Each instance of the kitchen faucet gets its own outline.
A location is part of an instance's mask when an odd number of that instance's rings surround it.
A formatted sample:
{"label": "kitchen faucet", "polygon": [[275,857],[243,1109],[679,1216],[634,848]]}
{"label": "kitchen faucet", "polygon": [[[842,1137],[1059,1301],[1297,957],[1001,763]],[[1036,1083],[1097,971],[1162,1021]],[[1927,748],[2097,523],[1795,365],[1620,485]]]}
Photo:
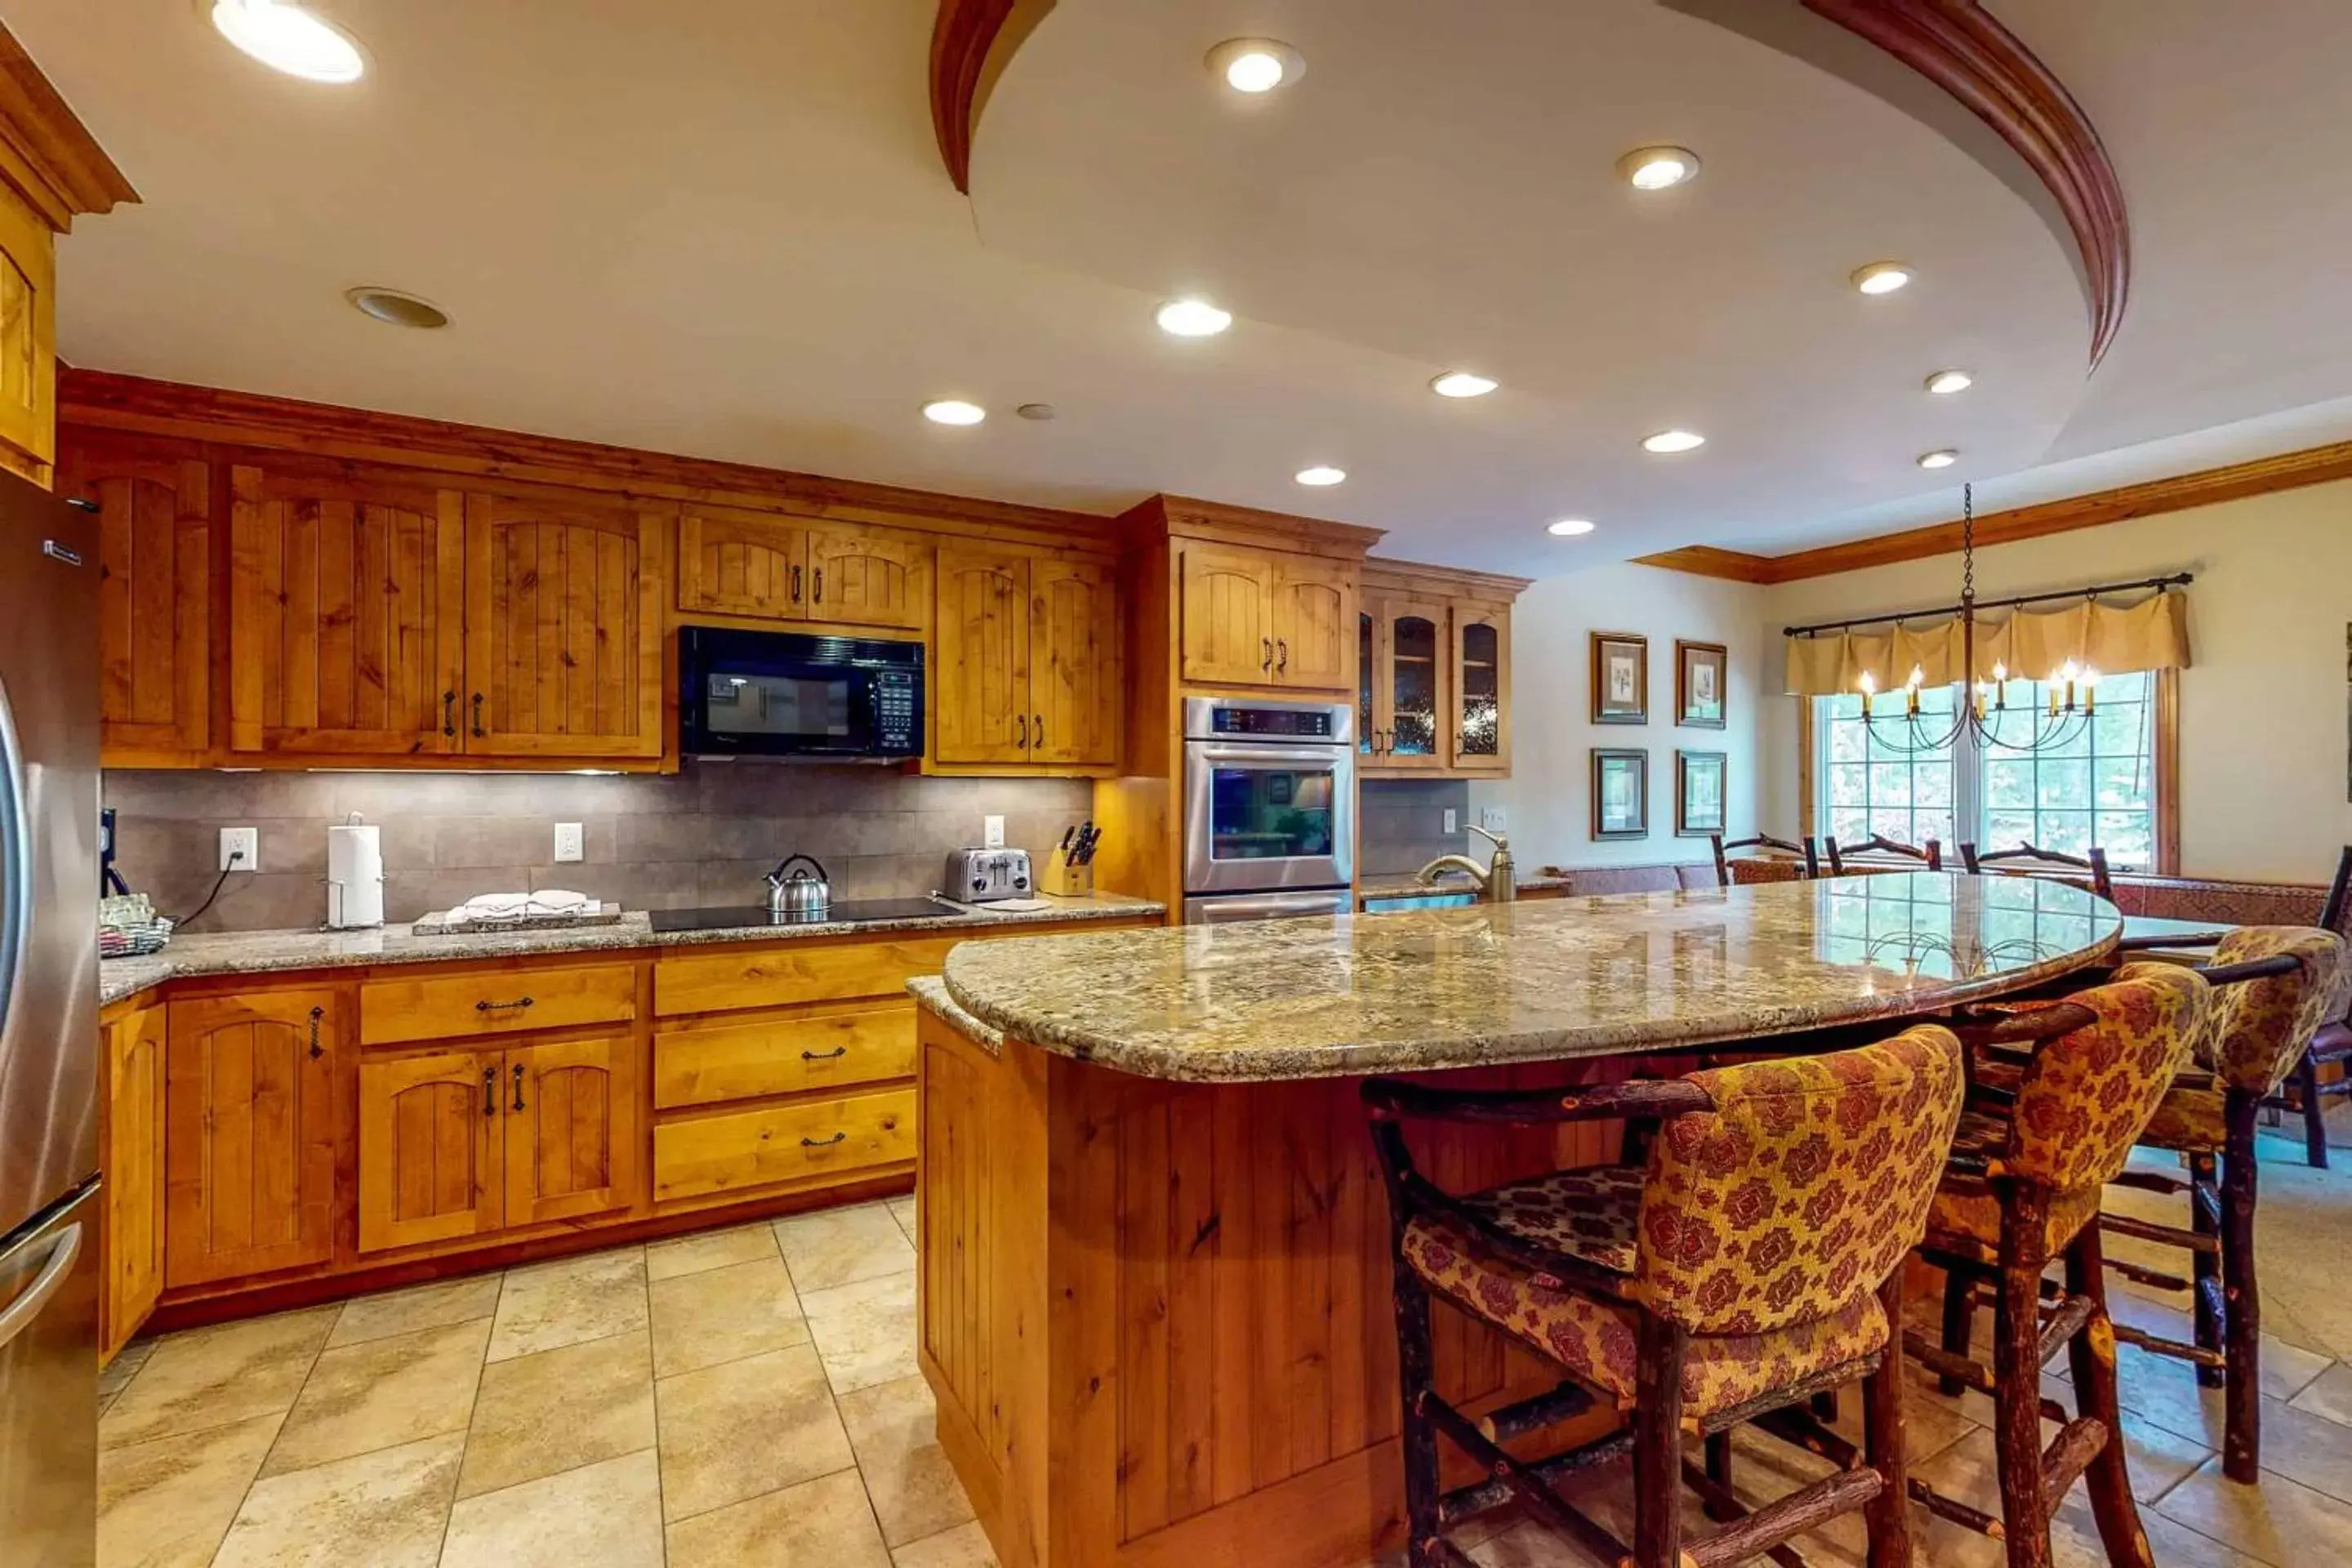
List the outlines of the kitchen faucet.
{"label": "kitchen faucet", "polygon": [[1432,860],[1416,874],[1417,883],[1433,886],[1439,872],[1454,868],[1468,873],[1487,900],[1499,903],[1516,900],[1515,864],[1505,834],[1491,832],[1475,824],[1465,824],[1469,829],[1490,840],[1495,847],[1489,866],[1482,867],[1464,854],[1445,854]]}

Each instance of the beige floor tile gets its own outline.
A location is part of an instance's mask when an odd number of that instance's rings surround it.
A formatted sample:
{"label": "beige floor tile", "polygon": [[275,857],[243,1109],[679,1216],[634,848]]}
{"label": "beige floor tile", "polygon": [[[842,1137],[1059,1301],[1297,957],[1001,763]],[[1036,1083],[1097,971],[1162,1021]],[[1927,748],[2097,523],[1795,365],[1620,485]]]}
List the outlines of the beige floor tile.
{"label": "beige floor tile", "polygon": [[998,1568],[998,1561],[982,1527],[975,1521],[898,1549],[891,1557],[895,1568]]}
{"label": "beige floor tile", "polygon": [[488,1357],[494,1362],[646,1328],[648,1318],[644,1248],[631,1247],[509,1270],[504,1279]]}
{"label": "beige floor tile", "polygon": [[655,1402],[648,1333],[640,1331],[488,1364],[483,1371],[457,1491],[460,1499],[506,1488],[654,1447],[656,1440]]}
{"label": "beige floor tile", "polygon": [[838,1397],[837,1405],[886,1542],[895,1548],[938,1533],[972,1519],[972,1508],[937,1439],[934,1400],[927,1382],[919,1375],[866,1387]]}
{"label": "beige floor tile", "polygon": [[463,1444],[462,1436],[448,1435],[265,1479],[255,1484],[224,1542],[213,1568],[433,1568],[438,1560]]}
{"label": "beige floor tile", "polygon": [[917,1374],[916,1276],[910,1271],[817,1291],[803,1291],[801,1300],[808,1325],[836,1394]]}
{"label": "beige floor tile", "polygon": [[2340,1363],[2332,1365],[2289,1402],[2296,1409],[2352,1426],[2352,1366]]}
{"label": "beige floor tile", "polygon": [[698,1233],[647,1245],[646,1251],[648,1279],[657,1281],[741,1263],[777,1258],[780,1255],[771,1222],[761,1222],[725,1229]]}
{"label": "beige floor tile", "polygon": [[2158,1506],[2158,1511],[2174,1522],[2277,1568],[2308,1568],[2312,1565],[2352,1562],[2352,1506],[2275,1475],[2265,1475],[2260,1487],[2240,1486],[2222,1478],[2217,1458],[2173,1490]]}
{"label": "beige floor tile", "polygon": [[888,1200],[888,1207],[892,1215],[911,1242],[917,1241],[917,1198],[912,1194]]}
{"label": "beige floor tile", "polygon": [[598,1568],[663,1568],[660,1481],[656,1456],[648,1449],[458,1501],[452,1511],[439,1568],[572,1568],[593,1563]]}
{"label": "beige floor tile", "polygon": [[318,1359],[265,1464],[264,1474],[276,1475],[447,1433],[464,1433],[470,1418],[491,1323],[486,1318],[326,1351]]}
{"label": "beige floor tile", "polygon": [[122,1347],[114,1359],[100,1370],[99,1380],[99,1394],[101,1402],[110,1400],[121,1393],[153,1352],[157,1341],[148,1339],[135,1341]]}
{"label": "beige floor tile", "polygon": [[[2123,1408],[2172,1432],[2198,1439],[2211,1449],[2221,1447],[2225,1425],[2223,1390],[2200,1388],[2189,1363],[2126,1345],[2118,1349],[2118,1394]],[[2277,1406],[2315,1381],[2320,1373],[2273,1352],[2266,1342],[2262,1380],[2266,1408]]]}
{"label": "beige floor tile", "polygon": [[2260,1458],[2263,1471],[2278,1474],[2342,1501],[2352,1503],[2352,1427],[2267,1398],[2263,1402]]}
{"label": "beige floor tile", "polygon": [[668,1568],[893,1568],[856,1471],[846,1470],[754,1498],[672,1524],[667,1531]]}
{"label": "beige floor tile", "polygon": [[345,1303],[327,1344],[330,1350],[494,1316],[499,1302],[502,1273],[494,1271],[481,1275],[359,1298]]}
{"label": "beige floor tile", "polygon": [[272,1443],[282,1417],[268,1415],[207,1431],[200,1441],[171,1436],[102,1451],[99,1463],[98,1558],[103,1568],[202,1568],[210,1563]]}
{"label": "beige floor tile", "polygon": [[909,1270],[915,1267],[915,1255],[908,1237],[885,1203],[871,1203],[787,1217],[774,1222],[776,1237],[796,1288],[803,1294]]}
{"label": "beige floor tile", "polygon": [[773,1257],[654,1281],[650,1288],[653,1356],[656,1376],[667,1376],[808,1342],[809,1334],[798,1300],[782,1260]]}
{"label": "beige floor tile", "polygon": [[162,1340],[112,1405],[100,1425],[102,1445],[124,1444],[191,1432],[262,1415],[283,1415],[292,1405],[334,1321],[337,1309],[325,1308],[220,1325]]}
{"label": "beige floor tile", "polygon": [[656,1382],[664,1509],[673,1521],[853,1466],[854,1457],[814,1348],[803,1345]]}

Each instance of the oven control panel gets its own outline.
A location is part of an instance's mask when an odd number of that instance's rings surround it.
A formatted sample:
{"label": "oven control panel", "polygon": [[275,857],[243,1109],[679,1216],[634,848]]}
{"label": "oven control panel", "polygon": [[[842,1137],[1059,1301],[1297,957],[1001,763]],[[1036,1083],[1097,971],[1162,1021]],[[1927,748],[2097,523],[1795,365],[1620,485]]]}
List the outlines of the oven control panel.
{"label": "oven control panel", "polygon": [[1352,744],[1354,709],[1343,704],[1193,698],[1184,703],[1184,735],[1190,740],[1256,742],[1269,743]]}

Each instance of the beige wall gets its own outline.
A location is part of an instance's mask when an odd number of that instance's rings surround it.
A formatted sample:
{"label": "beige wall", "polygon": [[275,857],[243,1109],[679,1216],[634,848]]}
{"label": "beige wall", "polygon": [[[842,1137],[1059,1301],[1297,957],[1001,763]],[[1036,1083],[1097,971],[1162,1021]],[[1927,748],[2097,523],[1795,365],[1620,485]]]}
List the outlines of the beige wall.
{"label": "beige wall", "polygon": [[[1978,556],[1979,592],[1990,595],[2059,589],[2188,569],[2199,578],[2189,593],[2193,667],[2180,675],[2182,870],[2189,875],[2324,883],[2352,835],[2352,805],[2347,805],[2347,622],[2352,622],[2352,481],[2302,489],[1987,549]],[[1957,597],[1960,559],[1952,555],[1780,585],[1763,592],[1762,658],[1780,658],[1780,626],[1862,613],[1947,604]],[[1761,819],[1776,832],[1794,832],[1799,822],[1795,700],[1771,697],[1761,736]],[[1766,689],[1780,689],[1777,664]]]}

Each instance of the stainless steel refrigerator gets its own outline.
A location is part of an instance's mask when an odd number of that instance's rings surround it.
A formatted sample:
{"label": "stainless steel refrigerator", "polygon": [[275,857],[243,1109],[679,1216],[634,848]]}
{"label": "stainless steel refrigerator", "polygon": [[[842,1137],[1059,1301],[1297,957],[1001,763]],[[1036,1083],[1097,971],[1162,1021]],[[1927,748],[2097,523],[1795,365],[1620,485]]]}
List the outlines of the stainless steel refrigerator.
{"label": "stainless steel refrigerator", "polygon": [[11,475],[0,474],[0,1563],[9,1568],[88,1568],[95,1561],[96,1391],[100,1270],[97,983],[99,526],[96,520]]}

